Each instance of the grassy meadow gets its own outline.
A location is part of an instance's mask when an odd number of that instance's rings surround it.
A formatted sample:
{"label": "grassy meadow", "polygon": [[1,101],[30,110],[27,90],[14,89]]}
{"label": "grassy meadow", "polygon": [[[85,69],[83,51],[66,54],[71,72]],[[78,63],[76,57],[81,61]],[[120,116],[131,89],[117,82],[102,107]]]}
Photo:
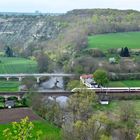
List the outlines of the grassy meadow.
{"label": "grassy meadow", "polygon": [[115,100],[111,101],[108,105],[102,105],[100,104],[97,106],[97,110],[104,111],[108,111],[116,115],[118,115],[120,112],[122,104],[128,104],[128,103],[132,104],[135,109],[135,110],[137,113],[138,117],[140,117],[140,101],[138,100]]}
{"label": "grassy meadow", "polygon": [[89,48],[98,48],[105,51],[111,48],[118,48],[127,47],[131,49],[139,49],[140,47],[140,32],[126,32],[122,33],[113,33],[105,34],[90,36],[88,38],[88,44]]}
{"label": "grassy meadow", "polygon": [[126,80],[122,81],[110,81],[109,86],[110,87],[140,87],[140,80]]}
{"label": "grassy meadow", "polygon": [[[35,121],[33,122],[35,127],[34,128],[33,132],[34,134],[38,131],[41,130],[43,134],[42,135],[42,139],[45,138],[43,139],[53,140],[53,139],[57,140],[61,140],[61,129],[58,128],[52,124],[48,123],[45,121]],[[0,140],[4,140],[3,134],[2,136],[3,130],[5,130],[7,128],[11,128],[11,124],[0,124]]]}
{"label": "grassy meadow", "polygon": [[31,60],[23,58],[11,57],[12,58],[8,57],[0,57],[0,74],[9,73],[7,74],[16,73],[32,73],[37,72],[37,65],[36,61]]}

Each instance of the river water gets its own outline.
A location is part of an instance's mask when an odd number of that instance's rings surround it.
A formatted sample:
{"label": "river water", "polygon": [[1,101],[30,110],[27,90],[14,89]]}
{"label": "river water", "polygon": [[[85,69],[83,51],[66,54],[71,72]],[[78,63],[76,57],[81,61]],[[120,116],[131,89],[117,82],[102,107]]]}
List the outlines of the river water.
{"label": "river water", "polygon": [[[50,77],[50,79],[46,81],[41,83],[38,90],[41,91],[64,91],[64,82],[63,77]],[[60,96],[56,98],[56,102],[58,102],[62,108],[63,107],[67,104],[68,97],[62,96]],[[51,96],[50,99],[52,98],[53,99]]]}
{"label": "river water", "polygon": [[63,77],[51,77],[50,79],[40,84],[39,89],[39,90],[43,90],[47,91],[52,90],[64,90],[64,84]]}

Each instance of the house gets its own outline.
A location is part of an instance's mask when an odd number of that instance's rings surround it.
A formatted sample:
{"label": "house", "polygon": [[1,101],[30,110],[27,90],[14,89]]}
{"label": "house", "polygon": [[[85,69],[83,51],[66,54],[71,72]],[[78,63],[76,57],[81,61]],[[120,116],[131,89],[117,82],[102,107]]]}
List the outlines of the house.
{"label": "house", "polygon": [[80,77],[83,79],[92,79],[93,77],[93,75],[91,74],[87,75],[81,75]]}
{"label": "house", "polygon": [[15,106],[15,102],[12,100],[9,100],[5,101],[5,107],[10,108],[14,107]]}
{"label": "house", "polygon": [[108,105],[109,103],[109,101],[107,100],[102,100],[101,99],[100,104],[104,105]]}
{"label": "house", "polygon": [[109,100],[108,96],[106,96],[102,97],[102,99],[100,100],[100,104],[104,105],[108,105],[109,104]]}
{"label": "house", "polygon": [[116,63],[116,59],[113,57],[111,58],[109,58],[109,63],[111,64],[115,64]]}

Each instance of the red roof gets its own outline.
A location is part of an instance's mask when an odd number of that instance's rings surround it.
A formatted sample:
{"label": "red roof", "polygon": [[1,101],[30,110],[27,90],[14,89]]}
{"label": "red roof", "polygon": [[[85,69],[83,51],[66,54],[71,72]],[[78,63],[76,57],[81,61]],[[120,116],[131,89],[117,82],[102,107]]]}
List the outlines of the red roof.
{"label": "red roof", "polygon": [[84,79],[93,78],[93,75],[91,74],[87,75],[82,75],[80,76]]}

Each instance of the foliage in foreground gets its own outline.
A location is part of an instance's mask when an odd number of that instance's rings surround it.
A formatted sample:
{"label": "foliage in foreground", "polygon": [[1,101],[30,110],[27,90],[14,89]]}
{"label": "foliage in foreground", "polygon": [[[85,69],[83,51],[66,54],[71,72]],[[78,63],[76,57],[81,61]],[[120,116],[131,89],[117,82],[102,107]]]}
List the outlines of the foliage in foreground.
{"label": "foliage in foreground", "polygon": [[[117,137],[119,139],[128,140],[137,139],[139,138],[140,126],[138,123],[138,113],[135,108],[133,104],[131,103],[122,102],[119,108],[119,113],[113,114],[111,113],[113,112],[105,111],[100,112],[102,111],[97,110],[97,106],[99,106],[98,102],[97,101],[96,95],[90,91],[81,91],[71,96],[69,102],[69,112],[70,112],[72,116],[72,120],[63,124],[63,128],[64,140],[93,140],[112,140],[110,139]],[[116,136],[114,137],[114,133]]]}
{"label": "foliage in foreground", "polygon": [[[48,98],[48,99],[42,102],[42,98],[38,96],[37,96],[32,100],[36,103],[34,105],[32,102],[32,107],[43,117],[53,123],[56,124],[62,128],[63,139],[61,136],[61,140],[110,140],[114,137],[114,133],[118,139],[129,140],[135,139],[137,138],[140,131],[138,130],[139,126],[137,123],[137,112],[134,107],[133,104],[124,102],[117,108],[120,109],[116,112],[112,111],[115,110],[112,108],[109,112],[109,108],[105,110],[105,106],[104,105],[104,110],[102,105],[102,111],[101,109],[101,105],[99,105],[97,96],[94,92],[87,90],[82,90],[78,92],[69,97],[67,105],[64,108],[60,107],[58,103],[54,100]],[[52,139],[55,140],[53,136]],[[53,129],[52,132],[50,133],[53,133]]]}
{"label": "foliage in foreground", "polygon": [[84,91],[79,91],[79,92],[71,96],[68,102],[68,111],[70,115],[71,113],[71,121],[69,121],[66,119],[65,123],[63,125],[63,130],[64,140],[89,140],[101,140],[105,138],[110,139],[110,134],[105,132],[107,132],[107,129],[110,123],[109,119],[105,113],[94,113],[96,112],[95,108],[98,103],[97,101],[97,97],[94,92],[87,90],[82,90]]}
{"label": "foliage in foreground", "polygon": [[36,134],[33,134],[34,124],[31,122],[30,122],[28,117],[27,117],[23,119],[22,118],[20,122],[14,122],[13,121],[11,130],[10,128],[5,129],[3,132],[3,134],[5,138],[5,140],[28,140],[32,138],[35,140],[39,140],[42,133],[41,131],[37,131]]}

